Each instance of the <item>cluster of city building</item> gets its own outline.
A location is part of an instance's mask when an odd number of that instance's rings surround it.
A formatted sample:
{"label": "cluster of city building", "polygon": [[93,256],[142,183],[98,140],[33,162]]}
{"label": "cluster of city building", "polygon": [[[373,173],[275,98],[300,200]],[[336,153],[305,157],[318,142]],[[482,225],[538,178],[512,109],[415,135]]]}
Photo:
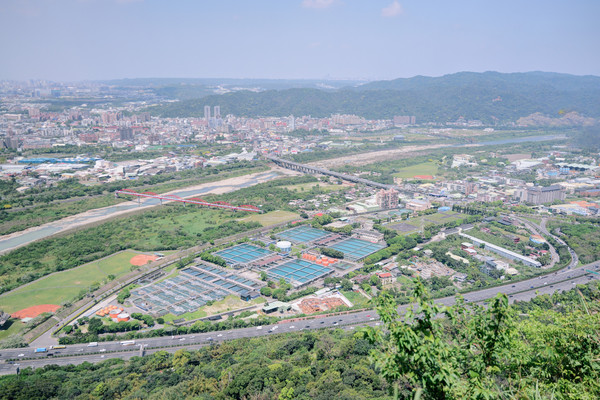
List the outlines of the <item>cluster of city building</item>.
{"label": "cluster of city building", "polygon": [[[416,123],[415,116],[398,116],[388,120],[367,120],[361,116],[336,114],[326,118],[317,118],[309,116],[299,116],[249,118],[232,115],[222,115],[220,106],[204,106],[204,117],[194,118],[161,118],[152,116],[146,111],[151,103],[142,100],[125,102],[122,106],[100,104],[66,107],[61,111],[41,100],[44,96],[57,97],[68,95],[70,101],[84,96],[104,98],[101,85],[79,86],[49,86],[44,84],[20,87],[11,86],[12,90],[7,90],[4,86],[0,85],[0,93],[5,93],[0,107],[0,143],[4,148],[27,150],[69,145],[79,146],[93,144],[100,144],[116,147],[132,147],[138,150],[144,150],[146,146],[220,140],[238,140],[253,141],[255,145],[272,146],[269,142],[275,140],[277,148],[284,152],[302,151],[317,144],[313,140],[284,143],[286,139],[279,136],[298,130],[312,131],[316,130],[343,135],[353,132],[377,131]],[[112,93],[109,99],[115,99]]]}
{"label": "cluster of city building", "polygon": [[[464,179],[450,180],[441,177],[422,175],[416,175],[412,178],[396,179],[395,182],[400,192],[399,199],[406,202],[406,208],[417,211],[429,208],[433,202],[451,206],[473,201],[488,202],[498,201],[519,203],[538,206],[547,205],[546,209],[558,213],[588,215],[598,214],[598,209],[595,203],[577,201],[585,197],[600,197],[600,180],[597,176],[600,170],[599,159],[584,157],[562,151],[554,151],[546,156],[537,159],[523,158],[502,166],[497,166],[493,169],[482,168],[480,172],[470,172],[470,176]],[[451,164],[451,168],[475,168],[479,165],[472,155],[455,155]],[[534,173],[536,177],[550,183],[543,186],[535,185],[518,177],[527,172]],[[388,209],[387,198],[381,193],[376,199],[379,206]],[[575,200],[562,204],[568,196]]]}
{"label": "cluster of city building", "polygon": [[50,186],[61,180],[74,178],[81,182],[92,183],[110,182],[122,180],[130,180],[145,176],[152,176],[167,173],[199,168],[211,167],[239,161],[250,161],[256,158],[256,153],[244,150],[240,153],[232,153],[221,156],[177,155],[164,156],[147,159],[139,159],[114,162],[95,157],[51,158],[33,158],[15,157],[11,163],[0,164],[0,179],[15,179],[19,184],[17,191],[24,192],[33,187],[44,186]]}

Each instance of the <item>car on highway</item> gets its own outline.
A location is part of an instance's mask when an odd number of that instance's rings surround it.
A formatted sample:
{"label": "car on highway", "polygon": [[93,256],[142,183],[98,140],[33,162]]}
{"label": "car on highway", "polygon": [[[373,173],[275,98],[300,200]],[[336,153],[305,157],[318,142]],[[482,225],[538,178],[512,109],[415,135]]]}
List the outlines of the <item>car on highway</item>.
{"label": "car on highway", "polygon": [[22,357],[26,356],[22,353],[18,354],[18,357]]}
{"label": "car on highway", "polygon": [[223,335],[222,334],[218,334],[217,337],[222,337]]}
{"label": "car on highway", "polygon": [[99,352],[106,352],[106,349],[104,348],[102,349],[100,349]]}
{"label": "car on highway", "polygon": [[255,329],[259,330],[262,330],[262,326],[259,326]]}

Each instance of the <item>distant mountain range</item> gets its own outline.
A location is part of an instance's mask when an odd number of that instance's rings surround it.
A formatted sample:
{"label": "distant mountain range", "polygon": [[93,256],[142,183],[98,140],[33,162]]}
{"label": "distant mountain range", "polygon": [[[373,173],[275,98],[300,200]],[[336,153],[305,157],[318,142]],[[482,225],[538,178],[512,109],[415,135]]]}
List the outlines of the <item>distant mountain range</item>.
{"label": "distant mountain range", "polygon": [[259,79],[207,78],[136,78],[134,79],[124,79],[99,81],[99,83],[119,88],[130,89],[149,89],[157,95],[165,98],[182,100],[202,98],[211,95],[228,93],[240,91],[261,92],[268,90],[282,90],[294,88],[313,88],[323,90],[337,90],[345,87],[358,85],[366,82],[355,80],[328,80],[292,79]]}
{"label": "distant mountain range", "polygon": [[439,77],[418,76],[387,81],[379,81],[325,90],[314,88],[314,84],[278,90],[250,91],[243,90],[217,95],[209,95],[194,99],[188,98],[178,102],[151,108],[152,113],[165,117],[202,117],[204,105],[220,105],[222,114],[232,114],[251,117],[263,116],[310,115],[314,117],[324,117],[338,113],[359,115],[369,119],[389,119],[396,115],[415,115],[418,122],[435,122],[442,123],[456,120],[461,117],[470,120],[480,120],[485,123],[508,122],[537,113],[557,118],[567,112],[576,112],[586,117],[600,118],[600,77],[540,72],[510,73],[487,72],[483,73],[463,72]]}

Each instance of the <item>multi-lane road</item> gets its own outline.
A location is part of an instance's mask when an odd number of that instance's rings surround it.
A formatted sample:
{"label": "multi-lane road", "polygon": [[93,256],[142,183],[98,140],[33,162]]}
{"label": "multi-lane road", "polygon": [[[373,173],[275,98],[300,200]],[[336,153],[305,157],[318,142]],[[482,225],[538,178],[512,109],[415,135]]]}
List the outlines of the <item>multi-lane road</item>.
{"label": "multi-lane road", "polygon": [[[16,373],[17,368],[36,367],[52,364],[62,365],[89,362],[98,362],[111,358],[129,359],[134,356],[149,354],[161,350],[173,352],[183,348],[194,349],[228,340],[253,337],[274,335],[287,332],[293,332],[329,328],[352,330],[364,325],[379,325],[378,317],[375,311],[364,311],[355,313],[323,317],[292,322],[284,322],[273,325],[196,334],[161,337],[135,340],[135,344],[124,345],[120,342],[99,342],[97,346],[90,346],[86,344],[70,345],[63,349],[52,349],[45,353],[35,353],[35,348],[4,349],[0,351],[0,374]],[[600,277],[600,261],[579,267],[573,267],[577,263],[576,259],[567,268],[550,274],[514,283],[467,293],[463,295],[467,303],[480,303],[494,297],[498,293],[506,293],[511,301],[526,301],[540,294],[548,294],[558,291],[566,291],[578,284],[583,284]],[[437,303],[449,306],[455,303],[455,297],[447,297],[436,300]],[[399,312],[403,313],[409,305],[399,307]]]}
{"label": "multi-lane road", "polygon": [[[65,346],[65,348],[51,349],[46,352],[36,353],[33,347],[0,350],[0,374],[16,373],[17,368],[36,367],[52,364],[63,365],[87,362],[98,362],[111,358],[129,359],[134,356],[146,355],[162,350],[173,352],[183,348],[194,349],[228,340],[273,335],[284,333],[329,328],[352,330],[363,325],[379,325],[378,317],[374,310],[331,316],[323,316],[292,322],[283,322],[273,325],[197,334],[161,337],[119,342],[100,342],[96,345],[82,344]],[[522,281],[466,293],[463,297],[467,303],[482,303],[500,293],[508,295],[511,303],[515,301],[526,301],[540,294],[546,294],[569,290],[578,284],[583,284],[593,279],[600,278],[600,261],[578,267],[578,256],[569,248],[572,258],[570,264],[562,270]],[[439,304],[450,306],[455,303],[455,297],[447,297],[435,300]],[[552,236],[543,225],[535,227],[547,235]],[[399,312],[402,313],[411,305],[399,306]],[[554,236],[561,244],[565,244],[561,239]],[[528,221],[527,225],[534,225]]]}

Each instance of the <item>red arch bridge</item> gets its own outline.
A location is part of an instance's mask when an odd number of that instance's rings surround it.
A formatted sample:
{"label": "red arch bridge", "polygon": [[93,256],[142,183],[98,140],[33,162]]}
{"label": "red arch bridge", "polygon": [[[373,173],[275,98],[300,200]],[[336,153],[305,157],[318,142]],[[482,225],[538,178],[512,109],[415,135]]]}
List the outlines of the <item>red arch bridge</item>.
{"label": "red arch bridge", "polygon": [[114,195],[118,197],[119,194],[135,196],[139,199],[144,198],[151,198],[158,199],[161,201],[174,201],[186,204],[187,203],[202,206],[215,207],[239,211],[260,212],[258,207],[251,205],[234,206],[226,202],[219,201],[215,202],[209,202],[199,198],[184,199],[175,195],[161,195],[151,192],[144,192],[140,193],[130,189],[116,190]]}

